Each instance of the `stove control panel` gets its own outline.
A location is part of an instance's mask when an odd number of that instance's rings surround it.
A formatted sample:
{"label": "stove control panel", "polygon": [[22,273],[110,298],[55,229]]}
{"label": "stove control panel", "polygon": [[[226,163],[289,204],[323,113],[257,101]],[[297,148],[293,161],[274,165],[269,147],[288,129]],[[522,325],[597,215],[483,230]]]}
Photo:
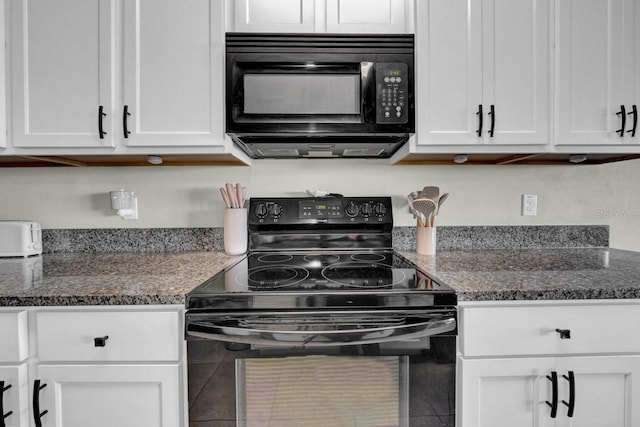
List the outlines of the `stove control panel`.
{"label": "stove control panel", "polygon": [[391,197],[327,197],[323,198],[251,198],[249,210],[249,223],[257,225],[268,224],[290,225],[327,223],[332,224],[355,224],[372,223],[393,224]]}

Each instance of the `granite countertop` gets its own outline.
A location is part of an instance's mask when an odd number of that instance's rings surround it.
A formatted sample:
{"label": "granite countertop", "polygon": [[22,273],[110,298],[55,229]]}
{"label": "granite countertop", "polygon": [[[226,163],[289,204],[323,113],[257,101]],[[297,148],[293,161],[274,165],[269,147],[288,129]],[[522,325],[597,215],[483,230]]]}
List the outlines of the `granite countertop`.
{"label": "granite countertop", "polygon": [[[225,256],[221,251],[199,252],[151,253],[79,253],[51,254],[23,259],[0,259],[0,306],[134,305],[139,304],[184,304],[186,294],[225,267],[235,264],[241,258]],[[588,249],[503,249],[439,251],[436,256],[421,256],[412,251],[399,251],[402,255],[436,280],[456,289],[459,301],[538,300],[629,298],[640,298],[640,253],[611,249]]]}
{"label": "granite countertop", "polygon": [[46,306],[172,304],[184,304],[186,294],[222,269],[235,263],[240,258],[227,256],[220,252],[178,252],[174,253],[106,253],[88,254],[84,253],[46,254],[38,257],[0,259],[0,306]]}
{"label": "granite countertop", "polygon": [[451,287],[456,290],[459,301],[537,300],[598,299],[613,299],[640,298],[640,253],[606,248],[586,248],[580,249],[472,250],[440,251],[434,256],[422,256],[413,251],[399,251],[400,254],[415,264],[434,279]]}

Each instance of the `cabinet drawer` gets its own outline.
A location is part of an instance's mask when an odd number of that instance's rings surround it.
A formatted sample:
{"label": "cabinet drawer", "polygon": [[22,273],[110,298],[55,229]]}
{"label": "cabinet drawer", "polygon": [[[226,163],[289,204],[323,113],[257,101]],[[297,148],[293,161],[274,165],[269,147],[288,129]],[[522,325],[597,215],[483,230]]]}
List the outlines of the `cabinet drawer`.
{"label": "cabinet drawer", "polygon": [[[171,361],[179,359],[182,340],[180,313],[168,311],[136,312],[119,311],[97,312],[69,311],[71,312],[38,312],[36,316],[37,331],[38,354],[41,361]],[[94,338],[108,337],[104,342],[104,346],[96,346]]]}
{"label": "cabinet drawer", "polygon": [[27,358],[28,354],[27,323],[27,311],[10,311],[0,313],[0,362],[18,362]]}
{"label": "cabinet drawer", "polygon": [[[532,306],[520,305],[475,307],[461,307],[460,349],[465,357],[483,356],[536,355],[560,355],[579,354],[640,353],[640,305],[630,304],[595,304],[578,305],[538,305]],[[561,339],[561,334],[556,329],[569,330],[570,338]]]}

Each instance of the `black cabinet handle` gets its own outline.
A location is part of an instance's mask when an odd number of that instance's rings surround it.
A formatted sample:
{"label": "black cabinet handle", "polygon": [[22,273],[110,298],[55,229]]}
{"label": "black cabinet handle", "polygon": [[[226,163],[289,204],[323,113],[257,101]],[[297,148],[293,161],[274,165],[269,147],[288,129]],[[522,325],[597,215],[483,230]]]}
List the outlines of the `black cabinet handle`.
{"label": "black cabinet handle", "polygon": [[103,119],[106,115],[107,114],[103,112],[104,108],[101,104],[99,107],[98,115],[98,119],[99,135],[100,139],[104,139],[104,135],[108,134],[103,130]]}
{"label": "black cabinet handle", "polygon": [[131,114],[128,111],[128,105],[124,105],[123,118],[123,128],[124,138],[128,138],[128,137],[130,133],[128,130],[128,118]]}
{"label": "black cabinet handle", "polygon": [[40,380],[34,380],[33,403],[33,410],[35,425],[37,427],[42,427],[41,417],[48,413],[48,409],[40,413],[40,391],[48,385],[46,383],[42,385]]}
{"label": "black cabinet handle", "polygon": [[558,383],[557,372],[552,371],[550,376],[547,375],[546,378],[552,382],[552,402],[546,401],[546,403],[551,409],[550,417],[555,419],[557,415],[558,403]]}
{"label": "black cabinet handle", "polygon": [[495,120],[495,115],[494,104],[490,105],[490,112],[488,113],[491,118],[491,123],[489,132],[489,136],[492,137],[494,136]]}
{"label": "black cabinet handle", "polygon": [[626,114],[632,114],[633,116],[633,125],[632,129],[626,132],[631,133],[631,137],[635,137],[636,127],[637,129],[638,116],[637,111],[637,107],[634,103],[634,105],[632,105],[632,112]]}
{"label": "black cabinet handle", "polygon": [[107,339],[108,341],[109,336],[106,336],[102,337],[95,337],[94,340],[94,346],[97,347],[105,347],[106,343]]}
{"label": "black cabinet handle", "polygon": [[478,107],[478,111],[476,114],[478,117],[478,129],[476,132],[478,136],[481,136],[482,132],[483,124],[483,108],[482,104],[479,104]]}
{"label": "black cabinet handle", "polygon": [[562,400],[563,404],[568,407],[567,416],[571,418],[573,417],[575,405],[575,377],[573,371],[568,371],[568,376],[563,374],[563,378],[569,382],[569,402]]}
{"label": "black cabinet handle", "polygon": [[561,339],[570,339],[571,337],[571,331],[568,329],[558,329],[554,330],[558,333],[559,333]]}
{"label": "black cabinet handle", "polygon": [[4,392],[11,388],[13,386],[9,384],[9,385],[5,386],[5,381],[0,381],[0,416],[1,414],[0,421],[0,427],[6,427],[5,421],[4,420],[10,416],[11,414],[12,416],[13,411],[10,411],[6,413],[4,412],[4,408],[3,404],[4,400]]}
{"label": "black cabinet handle", "polygon": [[616,131],[619,135],[621,137],[625,136],[624,135],[626,123],[626,111],[624,105],[620,105],[620,111],[615,115],[621,116],[621,128]]}

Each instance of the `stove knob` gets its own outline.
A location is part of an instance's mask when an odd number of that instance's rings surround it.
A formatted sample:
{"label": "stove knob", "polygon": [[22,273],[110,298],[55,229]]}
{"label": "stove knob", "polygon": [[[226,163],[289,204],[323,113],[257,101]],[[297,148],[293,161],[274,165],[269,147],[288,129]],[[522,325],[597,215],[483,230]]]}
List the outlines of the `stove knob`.
{"label": "stove knob", "polygon": [[277,204],[273,204],[271,208],[271,213],[272,217],[277,218],[281,216],[283,212],[283,210],[282,206],[276,203]]}
{"label": "stove knob", "polygon": [[262,219],[263,218],[267,215],[267,207],[262,203],[261,203],[257,205],[255,209],[255,214],[258,218]]}
{"label": "stove knob", "polygon": [[372,212],[372,208],[370,203],[365,203],[361,206],[360,210],[362,214],[364,217],[368,217],[370,216]]}
{"label": "stove knob", "polygon": [[349,205],[347,207],[345,211],[348,217],[354,217],[358,215],[359,211],[358,207],[352,200]]}
{"label": "stove knob", "polygon": [[375,205],[374,210],[375,214],[381,217],[385,215],[387,211],[387,209],[384,203],[380,202]]}

